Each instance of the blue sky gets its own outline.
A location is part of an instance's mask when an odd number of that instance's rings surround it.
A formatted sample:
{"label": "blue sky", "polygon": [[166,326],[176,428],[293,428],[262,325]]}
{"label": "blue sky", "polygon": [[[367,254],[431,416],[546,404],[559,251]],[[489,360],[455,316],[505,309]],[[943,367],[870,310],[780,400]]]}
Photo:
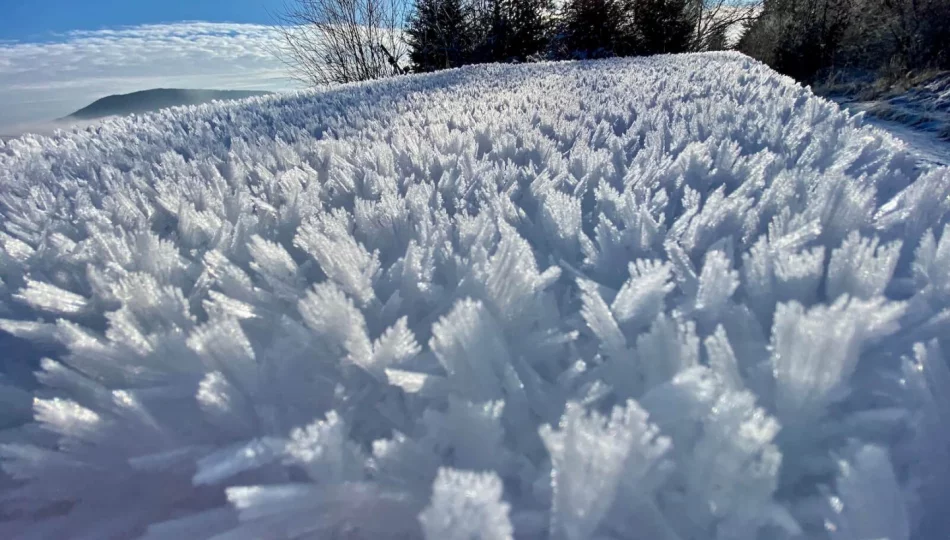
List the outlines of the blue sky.
{"label": "blue sky", "polygon": [[298,88],[275,53],[281,44],[279,32],[272,26],[285,0],[0,0],[0,135],[12,135],[28,131],[50,131],[54,121],[106,95],[158,88],[238,89],[280,91]]}
{"label": "blue sky", "polygon": [[268,24],[273,23],[273,14],[282,8],[284,0],[0,0],[0,40],[32,41],[55,38],[54,34],[59,34],[75,30],[96,30],[106,28],[186,21],[197,21]]}

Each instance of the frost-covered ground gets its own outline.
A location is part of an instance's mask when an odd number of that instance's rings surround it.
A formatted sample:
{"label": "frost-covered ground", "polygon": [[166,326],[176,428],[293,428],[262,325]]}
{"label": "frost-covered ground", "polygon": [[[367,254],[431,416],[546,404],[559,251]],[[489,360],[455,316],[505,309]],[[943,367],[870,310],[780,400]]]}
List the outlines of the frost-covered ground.
{"label": "frost-covered ground", "polygon": [[950,480],[950,376],[940,340],[950,335],[950,170],[921,170],[903,145],[757,63],[734,53],[586,63],[481,67],[300,95],[168,111],[143,119],[116,120],[88,132],[15,140],[0,148],[0,299],[4,376],[1,387],[2,538],[312,538],[778,540],[946,539]]}
{"label": "frost-covered ground", "polygon": [[855,113],[865,113],[864,118],[865,123],[883,130],[906,144],[909,152],[917,157],[923,166],[950,166],[950,139],[942,138],[937,131],[916,125],[905,123],[899,120],[879,116],[877,112],[881,106],[881,102],[853,102],[841,101],[842,106]]}
{"label": "frost-covered ground", "polygon": [[[853,81],[833,86],[822,87],[821,92],[833,95],[834,99],[853,111],[866,113],[867,122],[887,131],[908,144],[910,151],[918,156],[924,164],[950,166],[950,72],[941,72],[921,80],[902,81],[894,84],[894,88],[880,87],[883,83],[858,77]],[[910,88],[902,87],[910,84]]]}
{"label": "frost-covered ground", "polygon": [[[932,131],[924,130],[895,121],[882,119],[873,115],[865,116],[865,123],[884,130],[896,138],[906,143],[910,153],[917,156],[924,166],[950,166],[950,140],[944,140]],[[862,110],[864,104],[858,103],[854,103],[847,105],[848,110],[857,111]]]}
{"label": "frost-covered ground", "polygon": [[945,140],[950,141],[950,72],[941,72],[925,80],[902,92],[890,95],[886,93],[879,99],[866,104],[871,112],[883,119],[897,122],[934,133]]}

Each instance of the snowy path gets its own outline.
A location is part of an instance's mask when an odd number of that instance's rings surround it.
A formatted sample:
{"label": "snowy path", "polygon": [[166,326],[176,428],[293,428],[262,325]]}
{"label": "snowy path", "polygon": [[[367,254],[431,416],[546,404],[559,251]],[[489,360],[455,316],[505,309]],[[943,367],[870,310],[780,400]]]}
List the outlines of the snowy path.
{"label": "snowy path", "polygon": [[922,163],[931,166],[950,166],[950,142],[939,138],[935,132],[914,127],[895,121],[880,118],[867,111],[874,102],[839,102],[840,105],[854,112],[865,112],[865,122],[869,125],[884,130],[907,144],[910,152],[919,158]]}

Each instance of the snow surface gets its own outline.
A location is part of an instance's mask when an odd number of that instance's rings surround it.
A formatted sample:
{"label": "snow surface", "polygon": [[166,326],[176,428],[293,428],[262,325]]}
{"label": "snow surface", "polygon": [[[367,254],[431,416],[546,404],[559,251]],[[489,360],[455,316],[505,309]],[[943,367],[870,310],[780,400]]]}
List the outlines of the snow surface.
{"label": "snow surface", "polygon": [[908,125],[932,132],[950,143],[950,72],[938,72],[929,79],[923,81],[900,93],[882,96],[876,101],[864,104],[878,117]]}
{"label": "snow surface", "polygon": [[644,539],[947,539],[950,374],[940,341],[950,334],[950,170],[921,169],[903,144],[766,67],[738,54],[719,53],[599,62],[479,67],[303,94],[172,110],[48,138],[28,136],[0,145],[0,303],[3,337],[0,538],[213,538]]}
{"label": "snow surface", "polygon": [[907,143],[911,152],[916,154],[924,165],[950,166],[950,72],[941,72],[903,91],[885,90],[871,100],[862,100],[854,95],[859,87],[875,87],[872,81],[865,84],[851,83],[844,94],[832,98],[851,111],[866,112],[865,121],[889,132],[898,139]]}
{"label": "snow surface", "polygon": [[849,110],[857,112],[865,112],[864,118],[866,123],[885,131],[908,145],[908,151],[917,156],[923,165],[950,166],[950,141],[945,138],[941,138],[937,132],[931,129],[925,129],[920,126],[880,117],[874,112],[880,110],[881,102],[848,102],[841,105]]}

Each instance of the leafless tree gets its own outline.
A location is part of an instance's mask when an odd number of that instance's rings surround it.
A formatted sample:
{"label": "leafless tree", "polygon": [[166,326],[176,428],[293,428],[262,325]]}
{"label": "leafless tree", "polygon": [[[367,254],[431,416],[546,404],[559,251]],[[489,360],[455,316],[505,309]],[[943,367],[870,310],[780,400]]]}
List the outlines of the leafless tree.
{"label": "leafless tree", "polygon": [[761,1],[755,0],[694,0],[692,18],[695,28],[689,50],[696,51],[713,50],[719,48],[724,40],[728,43],[732,33],[738,32],[742,26],[754,20],[761,11]]}
{"label": "leafless tree", "polygon": [[[859,0],[765,0],[762,14],[743,37],[741,49],[751,56],[767,63],[776,70],[799,80],[811,81],[825,71],[836,67],[842,60],[842,52],[845,48],[845,41],[859,8]],[[867,35],[855,36],[862,42],[867,40]]]}
{"label": "leafless tree", "polygon": [[896,55],[903,59],[905,66],[909,68],[938,67],[950,68],[950,0],[882,0],[884,11],[887,15],[887,27],[896,46]]}
{"label": "leafless tree", "polygon": [[403,73],[407,49],[402,33],[409,3],[404,0],[291,0],[279,18],[281,24],[278,28],[282,35],[281,57],[291,69],[292,76],[305,84],[314,86],[377,79]]}

